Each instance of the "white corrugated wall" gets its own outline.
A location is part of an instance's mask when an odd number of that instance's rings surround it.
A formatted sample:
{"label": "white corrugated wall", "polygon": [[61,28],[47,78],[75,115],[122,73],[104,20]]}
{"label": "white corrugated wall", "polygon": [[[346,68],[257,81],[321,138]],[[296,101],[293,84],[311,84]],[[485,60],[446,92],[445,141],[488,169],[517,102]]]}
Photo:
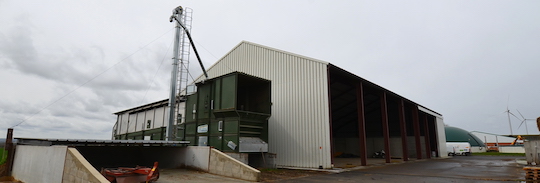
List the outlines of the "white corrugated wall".
{"label": "white corrugated wall", "polygon": [[436,119],[437,136],[439,148],[438,146],[440,158],[441,157],[446,157],[448,156],[446,152],[446,138],[444,126],[443,118],[439,116],[437,116]]}
{"label": "white corrugated wall", "polygon": [[435,113],[424,107],[420,106],[418,106],[418,108],[419,110],[435,117],[436,118],[435,123],[436,130],[435,130],[437,134],[437,142],[438,146],[437,148],[439,152],[440,157],[447,157],[446,148],[446,136],[444,127],[444,123],[442,115]]}
{"label": "white corrugated wall", "polygon": [[269,153],[277,153],[276,166],[303,167],[317,168],[321,166],[331,168],[331,157],[328,96],[327,67],[328,63],[244,41],[207,70],[210,78],[237,71],[271,80],[272,88],[272,115],[269,121]]}

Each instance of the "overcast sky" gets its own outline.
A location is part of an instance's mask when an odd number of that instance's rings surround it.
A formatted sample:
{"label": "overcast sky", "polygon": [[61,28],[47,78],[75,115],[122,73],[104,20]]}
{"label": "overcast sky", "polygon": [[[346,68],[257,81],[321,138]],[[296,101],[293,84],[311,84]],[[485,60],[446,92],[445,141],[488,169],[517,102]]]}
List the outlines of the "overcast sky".
{"label": "overcast sky", "polygon": [[[507,107],[521,119],[518,109],[526,119],[535,119],[540,116],[540,10],[540,1],[336,1],[299,0],[295,1],[263,1],[259,0],[241,1],[107,1],[103,0],[83,1],[28,1],[0,0],[0,138],[5,137],[6,129],[15,125],[15,136],[31,138],[64,138],[109,139],[116,117],[112,113],[162,99],[168,98],[174,25],[168,21],[173,9],[179,5],[193,9],[192,35],[205,65],[209,67],[241,41],[245,40],[329,62],[442,114],[446,124],[468,130],[510,135],[509,123],[506,112]],[[512,117],[513,134],[526,134],[525,126],[518,127],[521,121]],[[195,78],[201,72],[192,53],[192,72]],[[539,134],[534,120],[529,120],[528,131],[532,134]]]}

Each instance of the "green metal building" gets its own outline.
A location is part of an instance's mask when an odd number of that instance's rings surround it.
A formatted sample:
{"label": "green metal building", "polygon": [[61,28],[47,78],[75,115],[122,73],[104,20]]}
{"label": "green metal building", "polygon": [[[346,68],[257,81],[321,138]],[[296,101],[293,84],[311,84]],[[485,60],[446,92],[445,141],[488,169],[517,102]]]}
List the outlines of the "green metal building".
{"label": "green metal building", "polygon": [[190,145],[211,146],[225,152],[268,152],[268,120],[271,115],[271,98],[270,81],[238,72],[235,72],[202,82],[196,83],[197,88],[197,92],[186,96],[185,121],[179,129],[178,140],[191,141]]}

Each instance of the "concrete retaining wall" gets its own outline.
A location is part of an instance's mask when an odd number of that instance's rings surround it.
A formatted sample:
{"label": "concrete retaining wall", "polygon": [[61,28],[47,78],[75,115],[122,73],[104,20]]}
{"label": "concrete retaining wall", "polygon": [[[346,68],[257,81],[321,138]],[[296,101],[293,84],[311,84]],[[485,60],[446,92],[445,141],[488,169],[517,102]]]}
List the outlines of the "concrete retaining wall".
{"label": "concrete retaining wall", "polygon": [[[72,183],[87,182],[104,183],[108,182],[99,172],[95,167],[97,163],[99,167],[106,167],[103,161],[112,158],[98,152],[111,153],[115,148],[111,147],[99,147],[75,149],[64,146],[40,146],[18,145],[16,151],[12,175],[17,179],[27,183],[60,182]],[[260,181],[260,171],[249,166],[213,148],[200,146],[191,146],[180,148],[168,148],[164,147],[142,148],[117,147],[116,150],[132,150],[130,151],[121,151],[129,154],[134,153],[134,157],[139,157],[139,162],[150,162],[157,161],[164,165],[168,168],[180,167],[182,166],[194,168],[214,174],[250,181]],[[133,157],[127,155],[126,161],[133,160]],[[78,151],[82,150],[88,154],[84,156]],[[121,163],[125,160],[118,161],[113,163]]]}
{"label": "concrete retaining wall", "polygon": [[12,173],[13,177],[26,183],[62,182],[69,183],[109,183],[75,148],[69,148],[66,146],[38,146],[20,145],[16,147],[15,159]]}
{"label": "concrete retaining wall", "polygon": [[109,183],[109,181],[104,177],[81,155],[77,149],[73,148],[68,148],[66,155],[62,181],[66,183],[85,183],[89,182],[94,183]]}
{"label": "concrete retaining wall", "polygon": [[198,169],[204,171],[209,172],[210,153],[211,149],[210,147],[200,146],[190,146],[183,148],[181,154],[183,157],[183,166]]}
{"label": "concrete retaining wall", "polygon": [[227,155],[220,151],[215,149],[211,149],[210,158],[209,173],[230,177],[251,181],[260,181],[260,171],[249,166]]}
{"label": "concrete retaining wall", "polygon": [[477,153],[486,152],[487,148],[485,147],[471,147],[470,149],[472,153]]}
{"label": "concrete retaining wall", "polygon": [[43,183],[47,182],[54,183],[62,182],[63,172],[67,149],[67,146],[34,146],[20,145],[17,146],[13,165],[12,176],[21,181],[27,183]]}
{"label": "concrete retaining wall", "polygon": [[499,152],[502,153],[525,153],[525,148],[522,146],[500,146],[499,148]]}

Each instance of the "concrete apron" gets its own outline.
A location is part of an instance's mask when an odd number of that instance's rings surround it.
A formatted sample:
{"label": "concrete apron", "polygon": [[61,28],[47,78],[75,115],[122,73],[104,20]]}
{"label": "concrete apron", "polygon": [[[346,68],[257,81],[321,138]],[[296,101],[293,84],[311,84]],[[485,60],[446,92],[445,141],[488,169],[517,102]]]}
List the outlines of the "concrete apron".
{"label": "concrete apron", "polygon": [[218,175],[213,174],[205,172],[185,169],[160,169],[160,178],[154,183],[175,183],[179,182],[202,183],[215,182],[224,183],[247,183],[253,181],[248,181],[229,177]]}
{"label": "concrete apron", "polygon": [[[336,173],[338,173],[350,171],[362,169],[383,166],[411,162],[424,161],[429,159],[422,159],[418,160],[415,158],[411,158],[407,161],[403,161],[402,159],[391,159],[391,163],[386,163],[386,160],[381,158],[367,158],[367,166],[361,166],[361,158],[334,158],[334,169],[321,169],[311,168],[289,167],[280,167],[278,168],[290,169],[303,170],[322,171]],[[434,159],[445,159],[449,157],[443,158],[431,158]]]}

